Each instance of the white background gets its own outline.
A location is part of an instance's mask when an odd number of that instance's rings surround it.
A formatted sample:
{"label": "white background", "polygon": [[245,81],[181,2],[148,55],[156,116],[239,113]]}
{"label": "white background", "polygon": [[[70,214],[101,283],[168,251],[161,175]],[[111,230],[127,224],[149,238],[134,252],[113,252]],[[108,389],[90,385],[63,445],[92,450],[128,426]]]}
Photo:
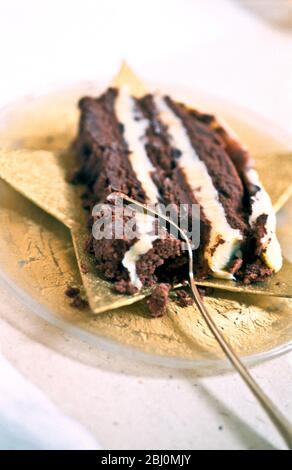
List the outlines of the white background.
{"label": "white background", "polygon": [[46,91],[49,85],[82,79],[109,78],[114,75],[122,58],[126,59],[143,78],[153,80],[175,82],[229,97],[245,106],[259,110],[291,129],[292,90],[291,69],[292,45],[291,34],[274,30],[262,23],[236,0],[121,0],[53,0],[49,1],[29,0],[0,0],[0,55],[1,59],[0,94],[1,101],[16,97],[30,91]]}
{"label": "white background", "polygon": [[[42,92],[57,84],[69,83],[82,79],[111,79],[124,58],[146,80],[174,83],[213,93],[262,114],[291,133],[292,122],[292,34],[274,29],[251,14],[235,0],[139,0],[96,0],[0,1],[0,105],[26,94]],[[196,372],[174,371],[127,361],[90,348],[36,319],[1,287],[0,328],[0,344],[5,355],[21,372],[37,385],[67,414],[78,419],[107,448],[245,448],[261,448],[282,447],[282,442],[237,376],[200,377]],[[292,420],[292,354],[254,368],[255,376]]]}

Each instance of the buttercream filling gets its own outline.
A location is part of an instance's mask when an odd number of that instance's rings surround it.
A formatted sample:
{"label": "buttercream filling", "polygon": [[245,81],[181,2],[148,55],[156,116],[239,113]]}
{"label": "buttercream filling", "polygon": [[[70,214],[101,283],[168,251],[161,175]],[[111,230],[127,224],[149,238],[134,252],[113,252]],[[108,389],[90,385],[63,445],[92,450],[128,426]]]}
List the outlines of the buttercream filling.
{"label": "buttercream filling", "polygon": [[[251,198],[251,214],[249,218],[250,227],[253,227],[257,220],[262,215],[268,215],[264,227],[266,232],[264,236],[261,238],[260,243],[263,249],[262,257],[267,266],[277,272],[281,269],[283,262],[281,247],[276,235],[276,217],[270,197],[264,188],[257,172],[254,168],[245,169],[245,177],[250,183],[258,188],[257,192]],[[243,151],[247,151],[246,147],[239,142],[239,139],[235,131],[221,118],[216,120],[219,125],[221,126]]]}
{"label": "buttercream filling", "polygon": [[138,115],[133,97],[129,93],[128,86],[124,86],[119,89],[118,95],[115,101],[115,111],[118,121],[123,125],[124,133],[124,137],[129,149],[129,160],[137,178],[140,182],[148,200],[152,204],[158,203],[159,197],[159,192],[151,176],[155,169],[147,155],[143,141],[149,122],[148,120]]}
{"label": "buttercream filling", "polygon": [[186,130],[182,122],[174,113],[161,96],[157,95],[154,98],[161,122],[166,125],[174,147],[180,150],[181,155],[177,163],[183,174],[196,199],[202,208],[211,225],[210,239],[206,251],[205,256],[212,271],[214,276],[223,277],[228,279],[232,279],[233,275],[224,270],[239,247],[243,237],[240,230],[232,228],[228,223],[223,206],[219,200],[218,192],[214,186],[212,179],[204,162],[199,157],[192,145]]}
{"label": "buttercream filling", "polygon": [[153,243],[159,236],[152,233],[154,228],[153,224],[154,220],[153,217],[148,215],[137,212],[135,214],[136,228],[139,233],[139,240],[133,244],[127,252],[126,252],[122,261],[123,266],[128,270],[129,275],[131,283],[139,290],[142,288],[142,283],[137,273],[136,263],[143,255],[153,248]]}
{"label": "buttercream filling", "polygon": [[260,215],[266,214],[267,216],[265,226],[265,235],[261,238],[260,243],[263,249],[263,252],[262,256],[267,266],[277,272],[281,269],[283,260],[282,259],[281,247],[276,236],[276,218],[270,197],[261,184],[258,174],[255,169],[249,169],[246,173],[246,177],[251,183],[259,188],[255,195],[251,197],[251,204],[252,210],[249,221],[251,226],[253,226]]}

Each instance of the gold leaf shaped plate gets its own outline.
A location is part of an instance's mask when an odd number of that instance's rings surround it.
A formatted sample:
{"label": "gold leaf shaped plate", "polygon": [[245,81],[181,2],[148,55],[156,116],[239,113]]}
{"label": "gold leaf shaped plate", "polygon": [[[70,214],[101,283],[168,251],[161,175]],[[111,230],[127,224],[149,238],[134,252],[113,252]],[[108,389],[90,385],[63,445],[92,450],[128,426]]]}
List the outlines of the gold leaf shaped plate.
{"label": "gold leaf shaped plate", "polygon": [[[68,159],[62,155],[58,155],[48,151],[40,151],[20,150],[8,151],[0,150],[0,177],[8,183],[15,189],[48,213],[67,226],[70,230],[83,283],[91,309],[95,313],[101,313],[108,310],[132,304],[142,299],[150,293],[146,290],[135,296],[122,295],[113,292],[111,283],[99,276],[96,270],[93,257],[86,253],[85,247],[88,236],[88,230],[85,216],[80,203],[80,190],[66,182],[66,163]],[[292,265],[289,261],[285,260],[281,271],[264,282],[245,286],[235,282],[212,279],[199,282],[199,285],[237,292],[243,292],[251,294],[262,294],[271,296],[292,297]],[[284,156],[291,165],[292,171],[292,156]],[[287,190],[284,185],[280,197]],[[274,202],[279,205],[278,199]]]}
{"label": "gold leaf shaped plate", "polygon": [[[94,260],[86,253],[84,248],[88,234],[85,217],[80,204],[80,195],[77,189],[66,182],[65,174],[72,164],[71,154],[64,154],[40,151],[18,151],[10,152],[3,150],[0,153],[0,176],[22,194],[62,222],[70,229],[81,275],[91,308],[94,313],[101,313],[105,311],[134,303],[148,295],[149,291],[145,290],[134,296],[126,296],[113,292],[111,283],[99,277],[94,265]],[[257,157],[257,164],[262,180],[271,196],[275,209],[279,210],[292,192],[291,173],[292,175],[292,157],[289,153],[279,155],[275,153]],[[210,279],[197,283],[201,285],[236,292],[241,292],[273,296],[292,297],[292,264],[285,259],[283,269],[276,275],[271,277],[265,282],[245,286],[237,282],[214,279]],[[112,83],[113,86],[128,85],[132,93],[137,96],[146,93],[146,88],[128,66],[124,62],[119,73]],[[271,171],[274,176],[273,181],[270,177]]]}
{"label": "gold leaf shaped plate", "polygon": [[[67,284],[83,287],[73,248],[70,233],[64,226],[22,197],[5,183],[0,181],[0,265],[1,275],[16,293],[38,314],[92,344],[113,349],[166,365],[190,367],[205,367],[217,365],[220,352],[199,314],[193,307],[181,309],[171,301],[166,318],[150,319],[143,301],[96,316],[89,310],[79,312],[70,306],[70,300],[63,295]],[[225,332],[237,352],[242,356],[249,356],[249,362],[254,362],[285,351],[292,347],[291,300],[220,291],[213,296],[206,297],[206,301],[218,324]],[[0,112],[0,141],[2,146],[11,150],[25,147],[31,150],[43,149],[56,152],[46,161],[55,163],[61,152],[68,148],[76,133],[78,118],[77,102],[79,97],[86,94],[97,95],[102,91],[96,83],[86,82],[68,89],[50,93],[46,96],[27,99]],[[273,203],[279,200],[277,210],[289,196],[291,168],[277,163],[283,158],[290,164],[288,140],[275,126],[247,113],[240,108],[230,107],[213,98],[203,95],[201,107],[208,107],[229,122],[255,155],[266,155],[262,158],[257,158],[257,164],[262,166],[261,175],[268,190],[273,196]],[[286,257],[292,260],[291,243],[292,200],[280,212],[279,235]],[[267,157],[269,161],[268,167],[274,163],[273,175],[283,167],[280,181],[286,181],[284,194],[281,187],[274,195],[275,179],[271,182],[268,170],[265,178],[262,172],[267,166]],[[69,226],[79,210],[77,205],[72,214],[67,211],[66,222]],[[19,323],[18,312],[10,312],[9,321]],[[53,213],[58,220],[66,212],[63,199],[61,212]],[[198,102],[198,97],[191,98],[187,91],[188,97],[180,96],[183,101]],[[63,172],[58,165],[57,173],[60,177],[60,183],[64,184]],[[70,184],[66,190],[73,190],[72,199],[78,195]],[[175,90],[165,88],[167,92],[175,94]],[[60,197],[57,191],[53,191],[55,199]],[[27,160],[28,169],[34,162]],[[83,247],[80,235],[80,255]]]}

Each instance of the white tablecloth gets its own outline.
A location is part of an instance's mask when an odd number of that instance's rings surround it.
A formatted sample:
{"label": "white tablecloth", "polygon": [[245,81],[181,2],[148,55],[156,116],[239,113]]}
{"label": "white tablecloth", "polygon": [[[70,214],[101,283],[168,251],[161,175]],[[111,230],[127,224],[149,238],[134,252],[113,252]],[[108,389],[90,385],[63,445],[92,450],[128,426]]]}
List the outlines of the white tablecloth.
{"label": "white tablecloth", "polygon": [[93,450],[99,449],[99,446],[93,437],[80,425],[71,418],[69,418],[62,414],[59,409],[50,402],[43,392],[33,385],[27,380],[0,354],[0,372],[1,376],[0,389],[0,450],[50,450],[54,449],[67,450],[74,450],[78,449]]}

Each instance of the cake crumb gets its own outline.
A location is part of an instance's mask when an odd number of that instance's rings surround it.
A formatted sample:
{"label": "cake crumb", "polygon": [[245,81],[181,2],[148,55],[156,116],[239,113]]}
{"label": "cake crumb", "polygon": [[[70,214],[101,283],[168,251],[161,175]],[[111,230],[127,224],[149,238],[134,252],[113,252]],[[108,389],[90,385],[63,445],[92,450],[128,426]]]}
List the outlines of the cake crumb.
{"label": "cake crumb", "polygon": [[190,293],[183,289],[181,290],[176,291],[176,300],[177,304],[181,307],[185,307],[193,305],[194,300]]}
{"label": "cake crumb", "polygon": [[114,283],[114,290],[119,293],[124,294],[133,295],[137,293],[138,291],[138,289],[129,281],[123,279]]}
{"label": "cake crumb", "polygon": [[68,286],[68,287],[65,292],[65,295],[70,298],[73,298],[77,297],[80,293],[80,289],[72,286]]}
{"label": "cake crumb", "polygon": [[162,283],[155,286],[150,297],[147,301],[147,304],[151,314],[154,317],[159,317],[163,316],[166,312],[166,310],[168,302],[168,297],[170,288],[170,284]]}
{"label": "cake crumb", "polygon": [[76,308],[82,310],[88,307],[88,303],[87,300],[82,298],[80,294],[80,289],[76,287],[70,286],[69,285],[65,292],[65,295],[70,298],[73,299],[71,303],[69,304],[74,308]]}
{"label": "cake crumb", "polygon": [[85,298],[84,300],[79,294],[78,296],[74,298],[70,305],[74,308],[81,310],[83,310],[88,307],[88,302]]}

